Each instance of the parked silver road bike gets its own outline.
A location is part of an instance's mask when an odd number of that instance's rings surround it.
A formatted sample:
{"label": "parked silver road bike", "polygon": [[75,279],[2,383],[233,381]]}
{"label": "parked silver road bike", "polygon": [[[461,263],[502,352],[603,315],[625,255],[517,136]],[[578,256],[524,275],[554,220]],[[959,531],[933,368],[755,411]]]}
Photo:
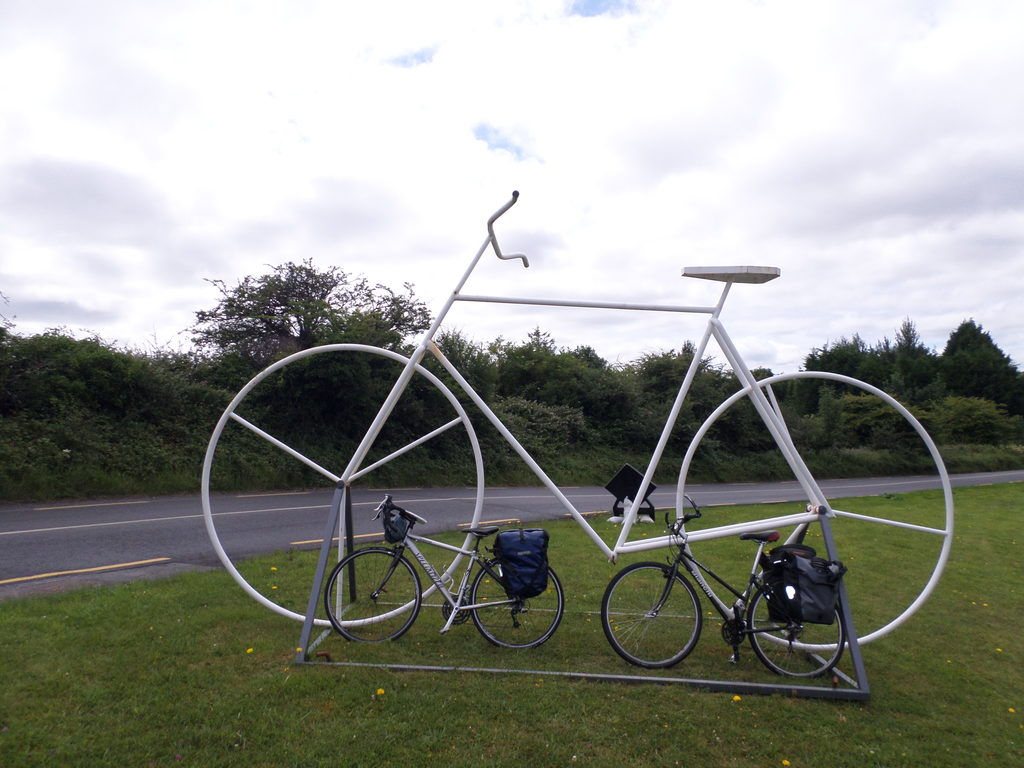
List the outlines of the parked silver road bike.
{"label": "parked silver road bike", "polygon": [[[427,575],[442,598],[441,610],[445,621],[440,633],[447,633],[453,626],[471,620],[481,635],[494,645],[511,648],[537,647],[551,637],[560,623],[564,610],[564,593],[554,570],[548,567],[546,589],[536,596],[524,598],[509,594],[500,558],[479,554],[480,543],[500,531],[498,525],[473,526],[467,531],[472,547],[457,547],[413,533],[414,526],[428,522],[415,513],[394,504],[389,494],[375,509],[374,519],[383,519],[386,538],[394,540],[392,547],[373,546],[357,549],[341,559],[327,578],[324,593],[324,604],[329,620],[337,632],[349,640],[377,642],[399,638],[412,626],[419,614],[422,603],[422,587],[416,571],[404,554],[408,551]],[[449,590],[445,581],[417,545],[425,544],[468,558],[460,580]]]}
{"label": "parked silver road bike", "polygon": [[[935,588],[948,558],[953,532],[953,503],[949,479],[935,444],[911,412],[880,389],[845,375],[806,370],[756,379],[726,331],[722,318],[726,300],[737,286],[748,288],[779,278],[779,268],[763,266],[703,266],[683,268],[682,276],[722,286],[716,301],[700,305],[662,305],[474,295],[463,290],[486,252],[528,268],[526,255],[503,253],[495,234],[494,223],[518,201],[515,194],[486,221],[486,237],[427,330],[409,355],[361,344],[334,344],[303,350],[272,364],[243,387],[225,409],[211,436],[203,465],[202,502],[207,530],[223,564],[247,594],[272,611],[302,622],[307,617],[281,604],[246,578],[228,553],[217,526],[226,527],[228,517],[219,522],[211,490],[219,471],[228,471],[244,450],[254,451],[262,462],[269,450],[311,469],[350,496],[354,487],[391,487],[387,474],[397,462],[423,459],[417,466],[429,467],[437,441],[463,449],[474,503],[464,526],[480,525],[485,493],[484,463],[474,421],[463,402],[467,402],[491,424],[571,518],[581,526],[602,556],[613,562],[627,554],[677,547],[682,534],[691,548],[711,539],[782,529],[794,541],[827,516],[851,570],[845,583],[855,607],[858,594],[887,594],[886,610],[858,620],[859,641],[864,644],[889,633],[917,611]],[[707,319],[673,402],[667,404],[665,424],[643,475],[642,489],[651,484],[699,368],[713,339],[738,380],[738,390],[711,412],[695,432],[679,468],[674,515],[679,525],[661,535],[647,535],[634,525],[643,499],[631,501],[616,539],[609,544],[570,501],[459,369],[434,342],[455,306],[469,303],[657,313],[674,317],[701,316]],[[809,469],[777,395],[780,386],[805,380],[856,393],[874,401],[911,439],[933,469],[930,480],[937,493],[911,510],[899,504],[884,512],[829,497]],[[752,406],[805,498],[794,512],[690,530],[683,525],[688,474],[704,441],[715,442],[715,427],[731,409]],[[337,395],[328,402],[308,403],[308,418],[301,425],[257,423],[260,410],[249,407],[265,390],[286,391],[295,377],[330,377]],[[881,569],[859,568],[857,557],[842,529],[858,540],[882,531],[897,552],[914,550],[914,562],[925,561],[924,568],[893,583]],[[320,455],[304,441],[304,433],[317,428],[327,410],[334,424],[342,417],[352,420],[346,432],[358,436]],[[458,551],[440,574],[443,583],[452,582],[466,552]],[[454,384],[446,384],[424,364],[431,356]],[[345,393],[360,390],[359,408]],[[463,551],[472,549],[474,533],[467,533]],[[330,626],[328,619],[316,617],[317,626]],[[366,398],[376,398],[374,406],[366,408]],[[438,588],[431,584],[424,596]]]}

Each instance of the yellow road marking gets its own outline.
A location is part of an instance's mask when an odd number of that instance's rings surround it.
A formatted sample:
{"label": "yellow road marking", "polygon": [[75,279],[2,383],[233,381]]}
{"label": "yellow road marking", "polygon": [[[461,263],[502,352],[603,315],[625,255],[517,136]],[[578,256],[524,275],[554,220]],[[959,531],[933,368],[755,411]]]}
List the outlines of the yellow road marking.
{"label": "yellow road marking", "polygon": [[33,511],[48,511],[70,509],[74,509],[109,506],[134,505],[152,503],[148,500],[139,500],[135,501],[127,501],[96,503],[89,503],[73,505],[35,507],[34,506]]}
{"label": "yellow road marking", "polygon": [[271,492],[255,494],[250,494],[238,495],[235,497],[243,499],[248,498],[257,498],[296,495],[305,495],[311,493],[310,491],[285,491],[283,492]]}
{"label": "yellow road marking", "polygon": [[[507,518],[503,519],[498,519],[485,521],[481,521],[477,525],[487,525],[511,523],[522,523],[521,519],[517,518]],[[458,527],[469,527],[474,524],[468,523],[459,523]]]}
{"label": "yellow road marking", "polygon": [[[323,539],[321,538],[312,540],[296,541],[290,542],[290,546],[306,545],[311,544],[323,544]],[[353,536],[353,539],[370,538],[383,535],[381,532],[376,534],[362,534]],[[338,537],[333,537],[331,541],[338,541]]]}
{"label": "yellow road marking", "polygon": [[64,571],[33,575],[2,580],[0,580],[0,585],[15,583],[54,577],[99,572],[108,570],[146,565],[171,561],[170,557],[163,557],[146,560],[116,564]]}

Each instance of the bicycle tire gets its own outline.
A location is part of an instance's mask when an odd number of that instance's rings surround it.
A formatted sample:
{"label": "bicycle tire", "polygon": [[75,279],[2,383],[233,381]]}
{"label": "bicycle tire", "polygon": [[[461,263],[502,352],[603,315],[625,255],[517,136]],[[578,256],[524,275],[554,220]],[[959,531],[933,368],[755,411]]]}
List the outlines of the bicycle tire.
{"label": "bicycle tire", "polygon": [[692,585],[678,571],[665,604],[655,614],[654,609],[661,600],[671,569],[663,563],[640,562],[629,565],[616,574],[606,588],[601,605],[602,628],[609,643],[619,656],[631,664],[647,668],[666,668],[681,662],[695,647],[701,632],[703,618],[699,599]]}
{"label": "bicycle tire", "polygon": [[[564,613],[564,593],[561,583],[553,569],[548,570],[548,586],[544,592],[531,598],[509,598],[502,583],[496,580],[482,567],[474,579],[471,589],[470,598],[472,605],[493,601],[494,606],[478,607],[472,611],[473,622],[483,637],[496,646],[510,648],[529,648],[538,646],[547,641],[557,629]],[[488,566],[500,574],[500,564],[495,558],[487,561]]]}
{"label": "bicycle tire", "polygon": [[354,551],[339,562],[329,575],[324,591],[324,604],[331,626],[347,640],[367,642],[380,642],[397,639],[409,629],[418,616],[422,597],[420,581],[412,565],[402,555],[396,559],[394,550],[378,547],[372,547]]}
{"label": "bicycle tire", "polygon": [[[795,677],[818,677],[826,674],[834,668],[842,656],[847,636],[844,620],[838,603],[835,610],[835,619],[831,625],[788,622],[784,623],[773,619],[769,616],[766,594],[763,590],[758,590],[747,611],[746,621],[753,650],[762,663],[776,674]],[[776,631],[766,631],[771,627],[778,627]]]}

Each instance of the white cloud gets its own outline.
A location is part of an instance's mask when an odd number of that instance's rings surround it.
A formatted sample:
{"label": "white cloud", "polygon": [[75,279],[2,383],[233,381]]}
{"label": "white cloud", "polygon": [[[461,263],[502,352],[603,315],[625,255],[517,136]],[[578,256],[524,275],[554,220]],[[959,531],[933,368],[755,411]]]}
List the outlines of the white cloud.
{"label": "white cloud", "polygon": [[[0,5],[0,285],[20,333],[68,323],[129,345],[172,339],[217,299],[204,277],[234,281],[278,263],[307,257],[396,287],[408,280],[432,307],[439,307],[484,236],[484,220],[517,188],[522,200],[498,226],[505,249],[529,253],[532,267],[485,260],[468,291],[680,304],[713,301],[715,286],[678,277],[685,263],[756,263],[782,266],[782,280],[734,290],[724,316],[752,363],[793,371],[812,347],[856,333],[873,343],[911,317],[926,343],[940,348],[961,319],[975,318],[1018,363],[1024,363],[1024,334],[1017,316],[1024,209],[1024,104],[1017,96],[1024,69],[1018,38],[1024,7],[1010,2],[670,2],[554,2],[206,3],[142,4],[40,0]],[[678,346],[700,330],[671,316],[459,307],[450,322],[478,340],[519,339],[538,324],[564,346],[589,344],[613,361]]]}

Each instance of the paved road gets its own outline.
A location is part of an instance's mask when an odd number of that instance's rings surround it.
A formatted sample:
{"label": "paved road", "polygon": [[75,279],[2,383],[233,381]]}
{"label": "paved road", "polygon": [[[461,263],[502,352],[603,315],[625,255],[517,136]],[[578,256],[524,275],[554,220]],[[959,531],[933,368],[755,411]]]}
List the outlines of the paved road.
{"label": "paved road", "polygon": [[[221,567],[207,534],[198,496],[179,496],[0,506],[0,600],[31,594],[54,592],[85,584],[163,577],[187,570]],[[233,559],[295,547],[312,547],[321,538],[332,491],[321,490],[289,493],[224,495],[215,498],[212,505],[218,533]],[[520,520],[524,522],[561,517],[566,512],[545,488],[489,488],[485,494],[484,521]],[[425,532],[452,529],[467,519],[474,494],[468,489],[393,489],[396,500],[431,521]],[[687,490],[703,507],[719,504],[800,501],[803,497],[796,482],[763,484],[691,485]],[[823,482],[825,493],[834,498],[916,490],[934,486],[932,478],[875,478]],[[379,536],[379,523],[370,520],[372,509],[382,496],[382,491],[363,491],[354,496],[354,532],[359,536]],[[600,486],[562,489],[581,513],[608,511],[612,497]],[[972,485],[1024,481],[1024,471],[956,475],[953,485]],[[675,486],[662,486],[650,497],[656,506],[674,506]]]}

